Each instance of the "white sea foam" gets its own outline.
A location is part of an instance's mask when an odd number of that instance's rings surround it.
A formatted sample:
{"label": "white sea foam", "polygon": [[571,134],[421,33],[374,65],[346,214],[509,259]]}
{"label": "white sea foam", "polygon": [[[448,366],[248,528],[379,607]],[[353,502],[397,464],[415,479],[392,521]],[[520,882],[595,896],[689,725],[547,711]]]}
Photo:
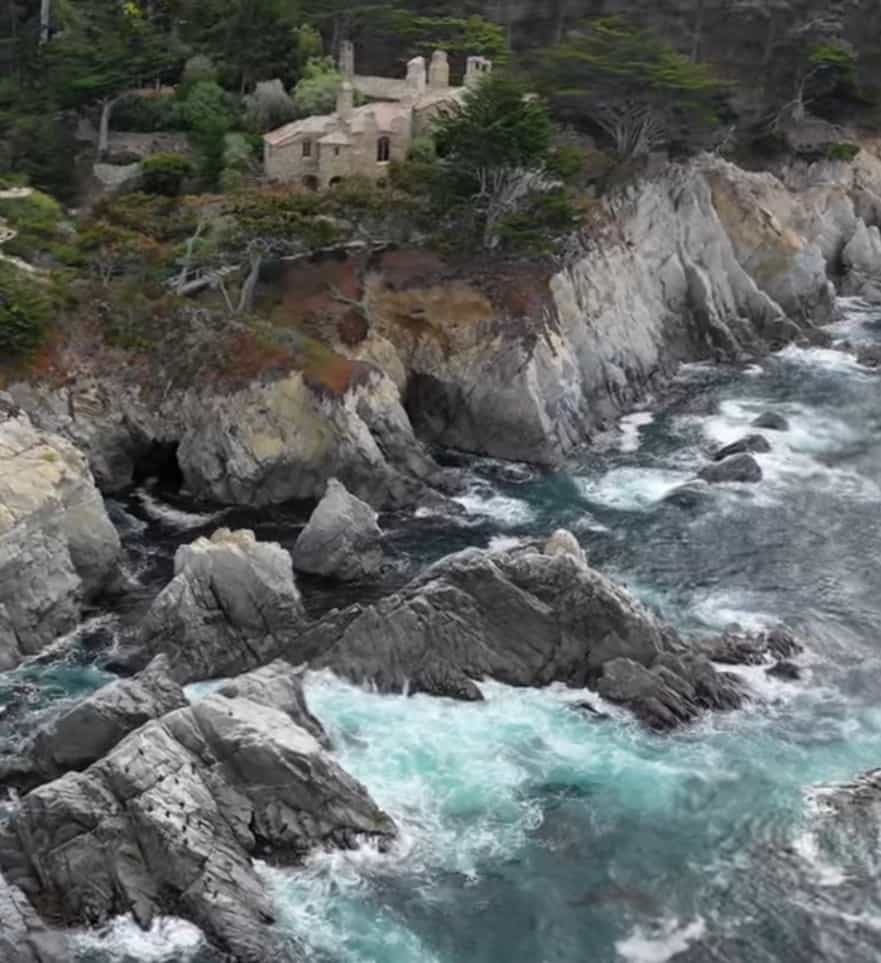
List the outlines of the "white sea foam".
{"label": "white sea foam", "polygon": [[640,432],[641,428],[651,424],[654,420],[653,413],[646,411],[638,411],[622,417],[619,422],[619,429],[621,434],[618,446],[620,451],[626,453],[638,451],[641,443]]}
{"label": "white sea foam", "polygon": [[73,937],[74,946],[81,954],[101,952],[122,963],[187,963],[204,944],[204,938],[200,930],[190,922],[175,917],[160,917],[154,920],[149,930],[145,931],[140,928],[131,915],[118,917],[101,929],[77,933]]}
{"label": "white sea foam", "polygon": [[793,845],[794,850],[805,862],[809,864],[819,885],[825,887],[834,887],[842,885],[847,879],[847,874],[839,867],[826,860],[822,854],[816,834],[810,831],[806,831],[799,834],[795,839]]}
{"label": "white sea foam", "polygon": [[[772,503],[783,490],[808,485],[827,487],[834,486],[841,496],[872,500],[881,499],[881,487],[876,480],[850,469],[827,465],[821,458],[843,451],[861,440],[860,427],[820,410],[808,406],[792,403],[776,407],[787,419],[789,426],[786,431],[769,431],[765,434],[772,446],[771,452],[754,454],[765,475],[763,483],[750,491],[757,502]],[[706,440],[713,448],[730,444],[757,430],[752,424],[753,419],[769,406],[757,399],[724,400],[717,415],[701,420],[701,430]]]}
{"label": "white sea foam", "polygon": [[789,345],[777,353],[777,357],[788,363],[803,366],[819,368],[845,373],[862,373],[866,370],[857,362],[855,353],[838,349]]}
{"label": "white sea foam", "polygon": [[528,503],[521,499],[503,495],[487,487],[482,486],[474,488],[470,491],[453,499],[471,515],[490,519],[501,528],[514,528],[529,524],[535,518],[535,513]]}
{"label": "white sea foam", "polygon": [[189,512],[176,508],[160,500],[145,490],[141,489],[136,494],[144,509],[150,517],[175,529],[189,529],[207,526],[221,517],[226,512],[222,509],[214,512],[204,513]]}
{"label": "white sea foam", "polygon": [[701,917],[685,925],[680,925],[679,920],[674,918],[663,922],[656,930],[649,931],[642,927],[638,927],[625,939],[616,942],[615,947],[619,957],[631,963],[666,963],[678,954],[687,950],[691,944],[702,939],[706,933],[706,925]]}
{"label": "white sea foam", "polygon": [[491,538],[488,544],[489,551],[494,552],[505,552],[524,544],[524,539],[515,536],[501,535],[496,535]]}
{"label": "white sea foam", "polygon": [[690,471],[673,468],[637,468],[621,467],[610,471],[598,479],[588,478],[575,479],[586,499],[616,509],[626,511],[642,511],[655,506],[675,489],[693,477]]}

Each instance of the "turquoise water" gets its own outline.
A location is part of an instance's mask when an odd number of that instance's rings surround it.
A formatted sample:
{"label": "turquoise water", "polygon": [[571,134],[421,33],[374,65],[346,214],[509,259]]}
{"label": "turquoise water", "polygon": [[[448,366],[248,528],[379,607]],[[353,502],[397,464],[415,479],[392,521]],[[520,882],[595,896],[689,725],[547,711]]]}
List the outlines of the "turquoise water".
{"label": "turquoise water", "polygon": [[[393,852],[319,853],[297,872],[260,867],[275,895],[280,926],[298,936],[314,963],[798,963],[814,960],[875,963],[881,956],[881,899],[877,828],[843,837],[831,833],[818,790],[881,764],[881,528],[881,379],[839,351],[790,348],[744,371],[695,365],[684,368],[669,399],[625,420],[622,433],[551,478],[474,460],[460,514],[384,519],[396,565],[383,590],[434,558],[468,544],[498,546],[564,525],[576,532],[592,559],[689,633],[716,631],[734,622],[748,628],[785,621],[809,640],[796,684],[769,679],[761,666],[743,670],[755,697],[743,712],[713,715],[674,735],[652,736],[611,706],[608,720],[583,715],[572,705],[584,696],[564,689],[516,690],[485,682],[483,705],[370,694],[322,673],[308,677],[310,706],[332,732],[341,764],[362,781],[402,829]],[[707,450],[744,434],[754,416],[769,407],[788,416],[788,432],[765,432],[774,450],[758,457],[766,476],[760,486],[719,486],[699,505],[685,510],[663,500],[704,462]],[[208,959],[192,926],[166,919],[146,936],[123,920],[107,933],[84,936],[84,959],[164,962]],[[136,536],[142,583],[166,571],[171,549],[218,520],[168,516],[154,501],[151,529]],[[837,333],[854,340],[881,338],[876,316],[852,304]],[[296,512],[257,519],[260,536],[292,541],[300,521]],[[317,606],[328,588],[304,584]]]}

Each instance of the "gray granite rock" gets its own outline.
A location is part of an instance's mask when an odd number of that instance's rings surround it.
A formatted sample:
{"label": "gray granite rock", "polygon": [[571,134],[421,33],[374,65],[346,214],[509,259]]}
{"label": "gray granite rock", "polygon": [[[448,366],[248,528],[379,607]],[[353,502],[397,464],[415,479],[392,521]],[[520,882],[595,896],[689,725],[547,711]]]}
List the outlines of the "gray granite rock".
{"label": "gray granite rock", "polygon": [[280,708],[216,694],[143,725],[85,771],[69,773],[26,794],[0,829],[0,868],[11,885],[18,886],[42,915],[69,925],[99,924],[128,911],[145,927],[157,914],[171,910],[194,921],[236,963],[301,960],[296,947],[269,926],[274,908],[251,862],[254,855],[282,864],[298,863],[315,846],[354,846],[362,836],[388,842],[396,835],[392,821],[375,805],[363,787],[340,769],[316,739]]}
{"label": "gray granite rock", "polygon": [[[290,661],[309,661],[314,668],[328,668],[355,682],[375,686],[381,691],[423,692],[460,699],[481,700],[479,681],[487,677],[517,686],[542,686],[558,681],[577,687],[598,684],[608,663],[625,659],[655,676],[661,670],[680,681],[665,687],[680,694],[678,708],[671,708],[669,696],[661,702],[683,720],[693,718],[701,708],[730,708],[738,700],[710,662],[631,596],[570,550],[554,551],[565,540],[558,534],[549,543],[550,554],[533,545],[497,552],[469,549],[439,561],[401,590],[375,604],[333,612],[306,631],[287,649]],[[664,714],[640,703],[639,691],[654,701],[658,695],[642,688],[634,695],[622,694],[620,700],[654,725]]]}
{"label": "gray granite rock", "polygon": [[92,478],[85,458],[65,439],[36,429],[25,414],[7,398],[0,400],[0,669],[12,667],[24,656],[34,653],[77,624],[82,604],[108,586],[118,574],[120,542]]}
{"label": "gray granite rock", "polygon": [[334,478],[328,482],[325,493],[296,542],[292,555],[294,567],[299,571],[331,577],[346,581],[354,580],[374,574],[380,569],[383,560],[382,533],[377,522],[377,514],[369,505],[349,493],[343,484]]}
{"label": "gray granite rock", "polygon": [[175,557],[175,576],[154,601],[140,627],[134,663],[164,652],[168,657],[173,675],[180,683],[233,674],[258,666],[275,658],[290,635],[298,633],[306,618],[294,579],[290,555],[276,543],[260,543],[249,530],[220,529],[211,536],[179,548]]}

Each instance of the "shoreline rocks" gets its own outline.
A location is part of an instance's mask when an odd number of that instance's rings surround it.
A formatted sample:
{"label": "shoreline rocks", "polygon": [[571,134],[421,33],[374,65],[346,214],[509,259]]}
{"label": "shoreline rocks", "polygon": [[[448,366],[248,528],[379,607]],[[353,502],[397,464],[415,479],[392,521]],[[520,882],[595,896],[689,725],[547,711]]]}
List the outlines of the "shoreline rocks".
{"label": "shoreline rocks", "polygon": [[292,555],[294,568],[300,571],[350,581],[374,575],[383,564],[382,533],[377,522],[377,513],[367,504],[349,493],[343,484],[334,478],[328,482],[325,493],[296,542]]}
{"label": "shoreline rocks", "polygon": [[26,794],[0,827],[0,869],[9,885],[19,888],[43,916],[67,925],[96,925],[129,911],[145,929],[158,914],[172,911],[190,919],[236,963],[301,959],[296,947],[270,927],[274,908],[252,864],[252,856],[268,856],[281,865],[298,864],[311,849],[320,846],[352,848],[364,836],[387,846],[397,835],[393,822],[374,803],[362,785],[345,773],[306,729],[300,727],[264,690],[262,702],[216,694],[142,725],[82,773],[71,772]]}
{"label": "shoreline rocks", "polygon": [[175,577],[156,598],[142,622],[134,649],[119,664],[134,666],[161,652],[167,655],[173,677],[182,684],[203,679],[231,675],[265,664],[279,654],[285,642],[305,624],[306,617],[294,578],[290,555],[276,543],[258,543],[252,531],[220,528],[211,536],[179,548],[175,556]]}
{"label": "shoreline rocks", "polygon": [[477,682],[488,677],[514,686],[544,686],[556,681],[576,687],[588,686],[627,706],[650,726],[661,729],[696,717],[703,708],[733,708],[744,700],[737,682],[717,672],[708,660],[626,592],[585,563],[572,534],[560,532],[548,544],[551,555],[533,545],[497,552],[469,548],[439,561],[399,591],[373,605],[332,612],[293,641],[285,653],[291,662],[308,661],[313,669],[329,669],[358,684],[374,686],[381,692],[420,692],[474,702],[483,699]]}
{"label": "shoreline rocks", "polygon": [[35,653],[77,624],[83,603],[107,589],[119,575],[120,538],[108,517],[84,456],[68,441],[35,428],[25,413],[0,393],[0,669],[12,668],[25,656]]}

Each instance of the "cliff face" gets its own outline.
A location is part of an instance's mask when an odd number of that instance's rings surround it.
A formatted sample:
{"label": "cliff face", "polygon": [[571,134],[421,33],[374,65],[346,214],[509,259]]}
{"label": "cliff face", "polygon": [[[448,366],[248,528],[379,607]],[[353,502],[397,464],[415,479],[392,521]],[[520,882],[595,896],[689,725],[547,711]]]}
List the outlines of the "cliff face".
{"label": "cliff face", "polygon": [[[329,478],[339,476],[350,489],[376,506],[411,504],[446,480],[420,445],[424,441],[501,458],[555,465],[668,377],[680,361],[708,358],[742,360],[793,340],[822,338],[817,328],[834,316],[835,283],[842,293],[881,299],[881,157],[869,143],[854,162],[802,163],[779,173],[749,173],[713,156],[667,167],[604,202],[561,260],[446,262],[424,251],[395,251],[322,265],[294,266],[285,282],[304,315],[295,324],[324,319],[321,338],[331,343],[333,363],[323,382],[301,371],[283,369],[260,381],[225,389],[213,382],[168,395],[157,409],[139,392],[114,383],[114,375],[71,380],[63,389],[13,385],[15,398],[43,428],[65,434],[86,449],[104,487],[119,487],[132,480],[132,467],[154,441],[174,447],[186,486],[196,495],[239,504],[268,504],[294,497],[320,497]],[[324,280],[308,298],[310,271]],[[343,279],[347,298],[333,297]]]}
{"label": "cliff face", "polygon": [[754,175],[713,157],[670,168],[609,201],[601,217],[583,235],[565,266],[542,277],[513,267],[489,279],[479,268],[444,281],[442,275],[394,277],[383,266],[366,280],[366,300],[372,332],[358,352],[384,359],[390,370],[403,368],[409,414],[420,435],[437,443],[501,457],[554,465],[632,402],[662,382],[678,361],[710,357],[737,359],[798,339],[820,337],[816,326],[833,318],[835,279],[845,293],[874,297],[881,266],[873,257],[876,232],[866,227],[877,219],[881,161],[865,150],[856,162],[803,165],[786,172],[785,181],[767,173]]}

